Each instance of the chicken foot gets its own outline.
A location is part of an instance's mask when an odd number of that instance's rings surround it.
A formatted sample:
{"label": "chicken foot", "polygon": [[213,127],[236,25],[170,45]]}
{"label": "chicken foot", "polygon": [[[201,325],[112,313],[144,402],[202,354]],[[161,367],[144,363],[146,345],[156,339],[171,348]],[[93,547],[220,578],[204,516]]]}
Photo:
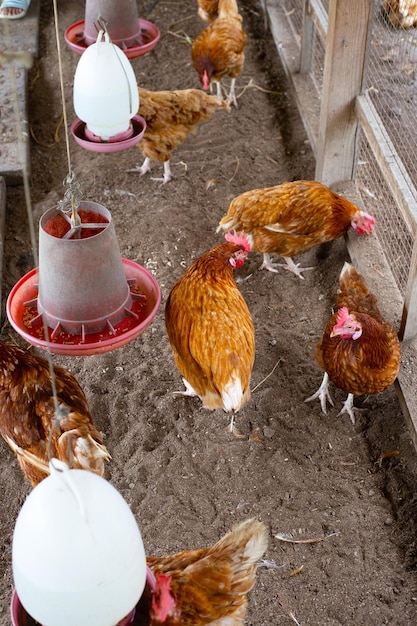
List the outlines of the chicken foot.
{"label": "chicken foot", "polygon": [[176,396],[193,397],[197,397],[198,395],[192,387],[185,378],[182,378],[184,384],[186,388],[184,391],[179,391],[173,392],[173,395]]}
{"label": "chicken foot", "polygon": [[235,87],[236,79],[232,77],[230,86],[229,93],[226,99],[226,103],[230,105],[233,104],[237,109],[237,101],[235,93]]}
{"label": "chicken foot", "polygon": [[164,161],[164,173],[162,178],[159,178],[151,177],[151,180],[158,181],[159,181],[163,184],[165,184],[171,180],[172,178],[171,170],[170,165],[170,160],[166,160],[168,161]]}
{"label": "chicken foot", "polygon": [[342,408],[338,415],[341,415],[347,412],[352,422],[352,424],[355,424],[356,420],[356,418],[355,413],[359,413],[365,410],[360,408],[354,407],[353,402],[354,398],[354,394],[350,393],[349,393],[345,402],[344,403]]}
{"label": "chicken foot", "polygon": [[274,263],[268,253],[263,253],[263,262],[260,269],[266,268],[269,271],[278,272],[277,267],[282,267],[289,271],[290,271],[303,280],[304,276],[302,274],[303,271],[312,270],[316,268],[312,267],[300,268],[299,263],[295,264],[291,257],[284,257],[286,264]]}
{"label": "chicken foot", "polygon": [[127,170],[127,172],[131,172],[140,173],[141,176],[151,171],[151,167],[150,166],[151,160],[147,156],[141,166],[137,166],[134,168]]}
{"label": "chicken foot", "polygon": [[[151,159],[146,157],[142,165],[136,167],[132,169],[127,170],[127,172],[138,172],[142,176],[147,173],[151,171],[151,165],[150,167]],[[170,181],[172,177],[170,166],[170,160],[164,162],[164,174],[162,178],[157,178],[151,177],[151,180],[160,181],[164,184]]]}
{"label": "chicken foot", "polygon": [[[329,377],[327,373],[325,373],[320,387],[316,393],[306,399],[305,398],[305,403],[320,398],[322,413],[327,414],[327,409],[326,400],[334,407],[334,403],[329,393]],[[338,416],[348,413],[353,425],[356,421],[355,413],[359,413],[365,410],[353,406],[354,394],[349,393]]]}
{"label": "chicken foot", "polygon": [[305,399],[305,402],[309,402],[318,398],[320,399],[321,407],[323,414],[327,414],[327,406],[326,402],[328,401],[334,407],[334,403],[330,395],[329,390],[329,375],[325,371],[322,382],[317,392],[316,392],[311,396]]}
{"label": "chicken foot", "polygon": [[[238,105],[235,93],[235,89],[236,79],[232,78],[231,80],[229,92],[226,98],[225,97],[225,102],[229,105],[233,104],[237,109]],[[216,96],[221,100],[223,100],[223,96],[221,82],[212,80],[216,87]]]}

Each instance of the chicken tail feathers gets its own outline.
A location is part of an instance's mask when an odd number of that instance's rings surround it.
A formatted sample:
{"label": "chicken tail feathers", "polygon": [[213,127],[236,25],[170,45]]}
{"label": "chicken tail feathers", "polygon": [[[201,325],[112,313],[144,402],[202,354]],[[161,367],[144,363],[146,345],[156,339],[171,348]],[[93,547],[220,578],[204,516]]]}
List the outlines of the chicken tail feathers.
{"label": "chicken tail feathers", "polygon": [[340,274],[339,281],[340,288],[336,303],[338,309],[343,307],[347,307],[349,311],[353,310],[367,314],[372,316],[379,320],[383,318],[377,305],[377,298],[368,288],[365,281],[352,264],[345,262]]}
{"label": "chicken tail feathers", "polygon": [[268,534],[266,526],[254,518],[252,518],[241,523],[230,531],[208,550],[208,554],[218,556],[219,560],[227,560],[233,573],[233,581],[232,585],[236,591],[239,586],[243,584],[245,588],[240,591],[246,593],[254,586],[257,563],[261,558],[267,548],[268,540]]}
{"label": "chicken tail feathers", "polygon": [[75,469],[83,469],[91,471],[101,476],[104,476],[104,461],[112,459],[106,447],[95,439],[88,433],[83,433],[78,429],[73,429],[62,434],[57,443],[57,450],[59,458]]}

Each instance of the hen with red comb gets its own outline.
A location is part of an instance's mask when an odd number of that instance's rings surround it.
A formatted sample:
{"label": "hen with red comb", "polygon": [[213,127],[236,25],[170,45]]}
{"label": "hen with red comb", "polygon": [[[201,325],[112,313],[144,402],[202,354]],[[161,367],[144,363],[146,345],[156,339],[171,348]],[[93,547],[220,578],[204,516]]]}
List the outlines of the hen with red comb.
{"label": "hen with red comb", "polygon": [[317,344],[316,359],[325,372],[322,383],[318,391],[306,400],[307,402],[319,397],[323,413],[326,413],[326,403],[334,404],[329,393],[329,380],[349,395],[339,414],[347,413],[355,424],[355,411],[359,411],[353,404],[354,395],[375,394],[383,391],[392,384],[397,377],[400,365],[400,345],[397,334],[392,326],[380,313],[375,295],[370,292],[363,278],[350,263],[345,263],[339,278],[340,288],[336,303],[337,311],[329,318],[322,340]]}
{"label": "hen with red comb", "polygon": [[147,557],[147,563],[155,575],[156,583],[151,606],[151,625],[180,626],[244,626],[247,602],[247,595],[254,586],[258,563],[267,547],[268,533],[265,525],[254,518],[240,523],[209,548],[187,550],[165,557]]}
{"label": "hen with red comb", "polygon": [[244,230],[250,240],[253,251],[263,253],[263,268],[276,272],[280,264],[272,262],[270,255],[275,254],[284,258],[286,262],[283,266],[302,279],[302,271],[314,268],[301,268],[293,261],[293,257],[314,246],[328,242],[344,235],[351,229],[355,230],[359,235],[371,233],[375,224],[375,218],[362,210],[318,181],[299,180],[280,184],[274,187],[255,189],[245,192],[233,199],[226,214],[221,220],[218,226],[217,231],[229,231],[233,229]]}
{"label": "hen with red comb", "polygon": [[227,241],[211,249],[194,261],[173,287],[166,303],[165,314],[166,329],[174,355],[176,365],[183,378],[187,391],[177,393],[187,396],[199,396],[204,408],[213,409],[221,408],[227,412],[237,411],[250,399],[250,381],[255,353],[254,329],[251,315],[244,299],[237,287],[233,275],[233,269],[242,266],[250,249],[247,238],[243,233],[227,235]]}

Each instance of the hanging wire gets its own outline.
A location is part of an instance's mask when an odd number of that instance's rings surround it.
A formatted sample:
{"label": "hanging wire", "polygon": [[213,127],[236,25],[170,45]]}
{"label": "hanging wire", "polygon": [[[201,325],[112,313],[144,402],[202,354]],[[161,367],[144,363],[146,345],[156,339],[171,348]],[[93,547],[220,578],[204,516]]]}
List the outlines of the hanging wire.
{"label": "hanging wire", "polygon": [[[64,203],[70,204],[71,218],[71,228],[76,229],[82,224],[77,211],[81,197],[80,186],[75,181],[75,175],[72,169],[68,125],[68,121],[65,98],[65,94],[63,74],[61,48],[60,39],[57,0],[53,0],[54,21],[55,29],[56,43],[58,58],[58,65],[60,84],[63,117],[68,168],[68,173],[66,179],[64,179],[64,185],[67,184],[68,188],[64,198]],[[60,203],[62,211],[62,204]]]}
{"label": "hanging wire", "polygon": [[[39,266],[37,244],[30,191],[28,164],[26,159],[24,137],[28,135],[27,131],[23,129],[19,105],[15,67],[14,60],[19,62],[29,69],[33,63],[28,63],[28,53],[17,52],[8,54],[3,52],[1,61],[7,66],[10,81],[14,116],[16,125],[18,155],[21,163],[24,193],[32,251],[35,267]],[[58,403],[56,380],[49,340],[48,326],[46,315],[42,314],[43,331],[46,343],[46,356],[48,364],[55,415],[54,423],[51,429],[48,442],[48,460],[52,460],[52,443],[55,430],[68,420],[69,410],[63,405]],[[4,20],[5,24],[5,39],[7,48],[11,48],[11,38],[8,20]],[[68,439],[68,449],[70,468],[72,463],[72,451],[69,437]],[[67,153],[69,156],[69,141],[67,141]],[[62,86],[62,70],[60,62],[61,82]],[[66,119],[64,106],[64,119]],[[57,1],[54,0],[54,7]],[[70,174],[71,168],[69,160]]]}
{"label": "hanging wire", "polygon": [[65,138],[67,157],[69,175],[75,176],[72,172],[70,148],[67,114],[65,100],[65,95],[63,77],[63,73],[60,41],[58,13],[57,4],[57,0],[53,0],[54,18],[57,51],[58,55],[58,66],[60,82],[63,116],[64,122]]}

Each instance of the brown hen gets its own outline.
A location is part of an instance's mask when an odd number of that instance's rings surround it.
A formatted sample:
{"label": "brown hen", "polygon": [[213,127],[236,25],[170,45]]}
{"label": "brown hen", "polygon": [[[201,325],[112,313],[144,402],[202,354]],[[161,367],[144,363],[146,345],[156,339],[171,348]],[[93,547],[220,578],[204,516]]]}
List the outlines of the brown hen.
{"label": "brown hen", "polygon": [[184,551],[167,557],[157,558],[148,558],[147,563],[156,576],[156,586],[151,605],[151,626],[162,624],[166,626],[243,626],[245,617],[248,592],[254,587],[258,561],[267,549],[267,530],[265,525],[255,519],[250,519],[238,525],[213,546],[206,549]]}
{"label": "brown hen", "polygon": [[318,391],[306,400],[320,399],[322,411],[326,414],[326,401],[333,405],[328,389],[329,379],[338,387],[349,394],[339,414],[347,413],[355,424],[355,408],[353,404],[354,395],[375,394],[383,391],[394,382],[398,374],[400,363],[400,345],[397,334],[391,324],[383,318],[378,308],[376,296],[369,291],[362,277],[351,264],[345,262],[340,275],[340,290],[337,296],[336,311],[330,318],[325,329],[322,340],[317,344],[316,359],[325,372],[322,383]]}
{"label": "brown hen", "polygon": [[7,443],[16,454],[20,465],[27,479],[35,486],[49,474],[49,455],[65,462],[75,469],[86,469],[103,476],[104,471],[104,460],[110,458],[100,433],[94,426],[85,394],[72,373],[59,366],[53,367],[58,405],[63,405],[64,413],[69,415],[56,425],[56,413],[48,362],[45,358],[31,353],[11,344],[0,341],[0,432]]}
{"label": "brown hen", "polygon": [[139,113],[147,123],[144,135],[138,145],[145,157],[143,164],[130,171],[138,172],[142,175],[150,171],[150,163],[152,159],[164,163],[164,173],[163,178],[153,178],[166,184],[172,178],[170,164],[172,152],[184,141],[189,134],[195,131],[197,125],[208,120],[215,111],[222,109],[230,110],[230,107],[215,96],[208,95],[198,89],[192,89],[172,91],[162,91],[154,92],[139,87]]}
{"label": "brown hen", "polygon": [[304,278],[301,272],[311,268],[300,268],[291,258],[316,245],[331,241],[345,234],[351,227],[359,234],[371,234],[375,219],[324,185],[316,181],[306,181],[300,180],[281,184],[273,187],[256,189],[245,192],[233,199],[226,214],[220,221],[217,231],[243,230],[248,235],[252,250],[263,253],[264,258],[262,267],[274,272],[279,264],[273,263],[270,258],[271,253],[284,257],[286,263],[285,267],[301,278]]}
{"label": "brown hen", "polygon": [[199,396],[205,408],[212,409],[222,408],[227,412],[239,410],[250,398],[250,381],[255,352],[254,328],[251,316],[245,301],[234,281],[233,269],[242,265],[250,249],[246,237],[227,234],[228,241],[208,251],[195,261],[173,287],[166,303],[165,320],[168,337],[174,353],[176,365],[183,378],[186,389],[181,395]]}
{"label": "brown hen", "polygon": [[237,0],[219,0],[218,9],[218,17],[194,39],[191,51],[193,65],[199,75],[204,90],[208,90],[212,81],[216,84],[218,98],[222,98],[221,85],[221,79],[226,76],[231,79],[230,90],[225,102],[237,106],[235,91],[235,82],[242,69],[245,57],[244,52],[246,41],[246,35],[242,28],[242,18],[238,11]]}

